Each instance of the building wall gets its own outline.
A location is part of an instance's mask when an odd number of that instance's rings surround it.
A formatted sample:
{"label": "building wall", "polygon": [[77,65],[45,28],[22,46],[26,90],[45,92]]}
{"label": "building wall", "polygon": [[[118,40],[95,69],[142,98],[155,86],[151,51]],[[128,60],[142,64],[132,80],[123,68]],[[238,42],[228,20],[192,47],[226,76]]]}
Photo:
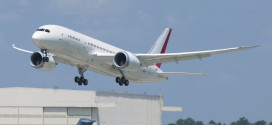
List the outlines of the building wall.
{"label": "building wall", "polygon": [[140,95],[134,94],[122,94],[118,93],[100,92],[96,92],[96,101],[104,101],[114,102],[116,103],[116,107],[112,108],[98,108],[99,112],[99,116],[101,125],[161,125],[161,117],[162,97],[160,96]]}
{"label": "building wall", "polygon": [[93,116],[98,116],[98,112],[93,112],[98,109],[97,108],[85,107],[0,107],[0,125],[76,125],[80,118],[93,118],[90,116],[95,115]]}

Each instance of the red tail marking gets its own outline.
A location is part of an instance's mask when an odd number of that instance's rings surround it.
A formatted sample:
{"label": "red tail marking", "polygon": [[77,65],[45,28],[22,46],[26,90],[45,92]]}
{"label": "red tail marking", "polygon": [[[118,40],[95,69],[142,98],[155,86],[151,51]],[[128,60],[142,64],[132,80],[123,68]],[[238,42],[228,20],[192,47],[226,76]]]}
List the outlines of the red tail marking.
{"label": "red tail marking", "polygon": [[[170,28],[169,27],[169,32],[166,39],[161,51],[161,54],[165,53],[165,52],[168,42],[172,29]],[[159,69],[161,67],[161,63],[157,63],[156,65]]]}

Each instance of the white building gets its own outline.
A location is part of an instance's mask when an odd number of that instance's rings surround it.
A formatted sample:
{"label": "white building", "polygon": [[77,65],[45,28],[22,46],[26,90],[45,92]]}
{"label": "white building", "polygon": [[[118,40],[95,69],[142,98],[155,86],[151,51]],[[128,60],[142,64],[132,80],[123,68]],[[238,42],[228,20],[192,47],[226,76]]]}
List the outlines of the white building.
{"label": "white building", "polygon": [[0,88],[0,125],[75,125],[80,118],[89,118],[98,121],[94,124],[103,125],[161,125],[161,121],[162,111],[181,111],[181,107],[164,107],[163,104],[162,96],[156,95],[134,94],[122,93],[93,91],[71,90],[51,89],[29,88]]}

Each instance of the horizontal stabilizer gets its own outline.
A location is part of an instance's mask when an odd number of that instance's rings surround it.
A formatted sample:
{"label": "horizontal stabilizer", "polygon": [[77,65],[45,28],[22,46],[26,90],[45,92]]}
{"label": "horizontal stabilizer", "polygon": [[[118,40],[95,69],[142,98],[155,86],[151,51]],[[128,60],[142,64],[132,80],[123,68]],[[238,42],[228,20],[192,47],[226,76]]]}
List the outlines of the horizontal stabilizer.
{"label": "horizontal stabilizer", "polygon": [[160,73],[158,74],[166,77],[169,76],[207,76],[207,74],[199,73],[192,73],[178,72],[162,72],[164,73]]}

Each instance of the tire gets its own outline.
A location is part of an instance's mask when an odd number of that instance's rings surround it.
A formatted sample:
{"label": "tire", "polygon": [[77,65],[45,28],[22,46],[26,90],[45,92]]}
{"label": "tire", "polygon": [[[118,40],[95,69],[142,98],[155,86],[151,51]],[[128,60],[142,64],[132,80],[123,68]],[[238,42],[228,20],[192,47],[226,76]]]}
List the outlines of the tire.
{"label": "tire", "polygon": [[79,81],[79,77],[76,76],[74,79],[75,83],[78,83]]}
{"label": "tire", "polygon": [[81,86],[82,84],[81,80],[80,82],[79,80],[78,85]]}
{"label": "tire", "polygon": [[120,77],[116,77],[115,81],[117,82],[115,83],[120,83],[121,80]]}
{"label": "tire", "polygon": [[118,85],[123,86],[123,83],[121,82],[118,83],[120,84]]}
{"label": "tire", "polygon": [[125,77],[122,77],[121,80],[122,83],[125,83],[125,79],[126,81]]}
{"label": "tire", "polygon": [[83,83],[84,83],[84,79],[85,81],[84,77],[80,77],[79,81]]}
{"label": "tire", "polygon": [[45,57],[45,61],[48,62],[49,62],[49,57]]}
{"label": "tire", "polygon": [[125,80],[124,84],[126,85],[124,86],[128,86],[129,85],[129,81],[127,80]]}
{"label": "tire", "polygon": [[88,85],[88,80],[86,79],[85,78],[83,83],[85,86]]}

